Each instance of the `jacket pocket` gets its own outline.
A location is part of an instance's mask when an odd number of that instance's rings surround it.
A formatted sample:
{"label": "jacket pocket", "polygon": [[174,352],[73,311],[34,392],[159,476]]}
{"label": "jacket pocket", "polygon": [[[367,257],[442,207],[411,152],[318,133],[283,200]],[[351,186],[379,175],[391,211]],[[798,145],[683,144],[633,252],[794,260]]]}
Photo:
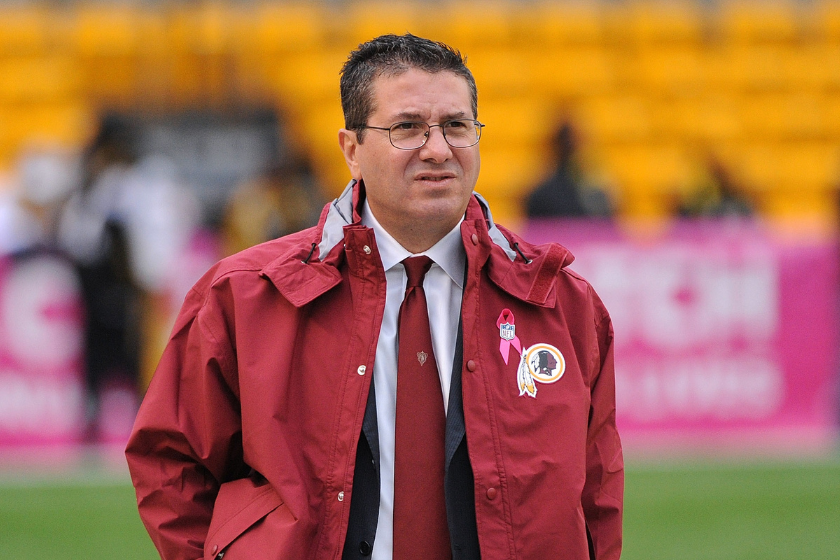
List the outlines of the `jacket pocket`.
{"label": "jacket pocket", "polygon": [[[222,552],[229,558],[228,549],[232,543],[253,529],[257,530],[257,526],[270,514],[285,504],[270,484],[264,482],[258,483],[250,478],[245,478],[222,484],[215,502],[212,518],[204,548],[204,560],[215,560]],[[282,514],[291,525],[295,520],[284,506]],[[259,551],[254,551],[253,558],[259,558]]]}

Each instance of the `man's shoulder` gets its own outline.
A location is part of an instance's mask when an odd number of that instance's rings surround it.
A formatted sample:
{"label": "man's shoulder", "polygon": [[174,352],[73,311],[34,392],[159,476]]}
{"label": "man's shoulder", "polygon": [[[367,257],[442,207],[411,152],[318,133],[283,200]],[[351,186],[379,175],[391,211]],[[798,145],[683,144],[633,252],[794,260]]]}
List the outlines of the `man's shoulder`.
{"label": "man's shoulder", "polygon": [[310,228],[284,236],[270,240],[248,248],[223,259],[220,263],[223,269],[230,270],[254,270],[259,271],[272,262],[292,252],[303,252],[305,257],[314,239],[313,234],[315,228]]}
{"label": "man's shoulder", "polygon": [[232,276],[256,277],[261,276],[265,268],[280,260],[286,260],[294,254],[300,254],[304,260],[311,248],[315,233],[314,227],[258,244],[223,258],[214,265],[196,285],[194,289],[200,292],[204,292],[220,282]]}

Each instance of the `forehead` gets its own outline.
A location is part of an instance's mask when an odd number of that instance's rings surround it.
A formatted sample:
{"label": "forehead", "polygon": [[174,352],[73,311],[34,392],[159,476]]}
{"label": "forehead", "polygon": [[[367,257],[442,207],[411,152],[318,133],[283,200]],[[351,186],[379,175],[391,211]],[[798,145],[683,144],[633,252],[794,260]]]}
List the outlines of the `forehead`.
{"label": "forehead", "polygon": [[392,75],[382,74],[374,78],[372,89],[373,110],[371,117],[398,119],[428,119],[472,117],[470,89],[466,79],[450,70],[431,73],[415,68],[411,68],[401,73]]}

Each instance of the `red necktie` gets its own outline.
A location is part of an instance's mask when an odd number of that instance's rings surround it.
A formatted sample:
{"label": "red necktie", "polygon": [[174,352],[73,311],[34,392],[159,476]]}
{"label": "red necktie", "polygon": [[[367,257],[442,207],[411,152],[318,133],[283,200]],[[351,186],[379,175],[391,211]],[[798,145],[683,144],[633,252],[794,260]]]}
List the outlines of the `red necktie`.
{"label": "red necktie", "polygon": [[433,262],[427,256],[409,258],[403,261],[408,279],[404,300],[400,309],[396,420],[393,529],[393,560],[444,560],[452,558],[445,507],[444,478],[445,413],[439,376],[433,352],[426,300],[422,286],[424,277]]}

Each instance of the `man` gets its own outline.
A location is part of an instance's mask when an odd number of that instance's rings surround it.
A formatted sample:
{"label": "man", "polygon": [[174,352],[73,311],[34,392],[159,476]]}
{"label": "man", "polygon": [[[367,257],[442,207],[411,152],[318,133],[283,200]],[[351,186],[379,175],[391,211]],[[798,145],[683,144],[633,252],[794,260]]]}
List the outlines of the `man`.
{"label": "man", "polygon": [[345,193],[325,208],[317,227],[254,247],[217,264],[190,292],[141,409],[127,452],[141,515],[163,559],[427,558],[618,559],[621,547],[623,460],[615,422],[612,332],[608,314],[590,286],[566,267],[573,257],[557,244],[534,247],[494,223],[485,201],[473,191],[480,169],[476,86],[459,53],[446,46],[409,35],[389,35],[361,44],[342,69],[341,91],[345,122],[338,139],[353,178]]}

